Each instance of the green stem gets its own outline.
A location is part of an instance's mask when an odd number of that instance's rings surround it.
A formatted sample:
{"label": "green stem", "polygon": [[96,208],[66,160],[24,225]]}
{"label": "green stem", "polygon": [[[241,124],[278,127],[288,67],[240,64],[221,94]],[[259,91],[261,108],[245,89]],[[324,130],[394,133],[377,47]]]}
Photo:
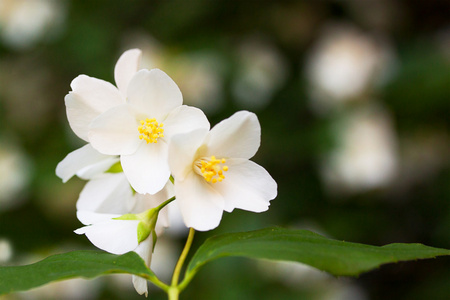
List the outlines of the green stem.
{"label": "green stem", "polygon": [[193,241],[195,230],[192,228],[190,228],[188,237],[185,246],[175,267],[172,279],[171,285],[168,292],[169,300],[174,300],[178,299],[178,296],[182,289],[179,288],[178,283],[179,277],[184,263],[188,254]]}
{"label": "green stem", "polygon": [[180,292],[177,287],[169,287],[168,292],[167,290],[168,295],[168,299],[171,300],[178,300],[179,298],[179,292]]}
{"label": "green stem", "polygon": [[156,208],[158,212],[167,205],[171,202],[175,200],[177,198],[174,196],[164,202],[158,206]]}
{"label": "green stem", "polygon": [[170,286],[161,281],[155,276],[149,276],[145,274],[146,275],[140,275],[143,277],[166,292],[169,292]]}

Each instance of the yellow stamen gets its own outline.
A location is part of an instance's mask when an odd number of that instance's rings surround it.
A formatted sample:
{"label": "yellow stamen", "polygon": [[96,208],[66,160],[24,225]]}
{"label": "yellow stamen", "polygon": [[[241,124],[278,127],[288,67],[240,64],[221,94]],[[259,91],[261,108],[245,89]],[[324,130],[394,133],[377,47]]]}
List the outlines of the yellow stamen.
{"label": "yellow stamen", "polygon": [[162,123],[158,123],[155,118],[150,119],[146,118],[145,120],[141,120],[140,122],[141,126],[138,126],[138,130],[140,134],[138,139],[144,140],[148,143],[157,143],[158,138],[164,137],[164,129],[162,128],[164,124]]}
{"label": "yellow stamen", "polygon": [[193,166],[196,173],[204,177],[207,182],[217,183],[222,181],[225,177],[223,173],[229,170],[228,166],[221,166],[227,161],[224,159],[218,159],[214,156],[209,157],[204,157],[200,158],[195,161]]}

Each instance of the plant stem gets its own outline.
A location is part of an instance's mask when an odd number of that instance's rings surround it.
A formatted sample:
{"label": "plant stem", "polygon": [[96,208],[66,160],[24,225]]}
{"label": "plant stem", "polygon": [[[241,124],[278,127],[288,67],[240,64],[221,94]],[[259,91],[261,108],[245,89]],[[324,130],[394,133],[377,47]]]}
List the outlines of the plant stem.
{"label": "plant stem", "polygon": [[144,275],[146,276],[140,276],[145,278],[149,281],[152,282],[152,283],[168,293],[171,287],[161,281],[156,276],[150,276]]}
{"label": "plant stem", "polygon": [[190,228],[188,237],[185,246],[175,267],[171,283],[168,294],[169,298],[169,300],[177,300],[181,289],[179,289],[178,282],[181,270],[189,251],[193,241],[195,230],[192,228]]}
{"label": "plant stem", "polygon": [[168,290],[168,299],[171,300],[178,300],[179,298],[179,292],[178,287],[170,287]]}
{"label": "plant stem", "polygon": [[161,204],[157,207],[156,207],[159,212],[162,208],[163,208],[168,204],[176,199],[176,197],[174,196],[172,197]]}

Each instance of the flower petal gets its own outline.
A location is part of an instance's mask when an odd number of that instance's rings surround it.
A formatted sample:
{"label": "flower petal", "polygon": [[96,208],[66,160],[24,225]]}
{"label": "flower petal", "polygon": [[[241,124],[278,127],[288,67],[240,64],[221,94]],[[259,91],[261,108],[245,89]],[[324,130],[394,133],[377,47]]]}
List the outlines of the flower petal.
{"label": "flower petal", "polygon": [[[140,243],[134,251],[135,252],[142,258],[148,267],[150,267],[153,249],[153,237],[151,233],[145,240]],[[146,298],[148,294],[148,289],[147,280],[141,277],[133,275],[132,278],[132,283],[136,290],[140,295],[145,294]]]}
{"label": "flower petal", "polygon": [[68,154],[56,167],[56,175],[61,178],[64,183],[76,174],[85,179],[108,170],[114,163],[118,161],[118,158],[113,157],[106,155],[100,153],[89,144],[88,144]]}
{"label": "flower petal", "polygon": [[133,198],[133,194],[126,177],[123,173],[119,173],[115,174],[104,174],[87,182],[81,193],[76,205],[77,210],[91,211],[101,213],[124,214],[129,213],[129,210],[133,203],[129,203],[134,200]]}
{"label": "flower petal", "polygon": [[[121,216],[121,214],[108,214],[100,213],[89,211],[78,210],[76,214],[78,219],[82,224],[86,225],[90,225],[96,223],[104,222]],[[84,228],[86,227],[82,227],[75,232],[79,234],[84,233]]]}
{"label": "flower petal", "polygon": [[142,54],[141,50],[137,49],[130,49],[132,50],[125,51],[120,57],[116,63],[114,73],[115,81],[120,92],[124,98],[126,98],[126,94],[129,83],[134,75],[138,70],[138,69]]}
{"label": "flower petal", "polygon": [[120,255],[133,250],[138,246],[137,231],[137,227],[140,221],[136,220],[111,220],[83,227],[75,231],[75,233],[80,234],[84,233],[93,244],[100,249],[111,253]]}
{"label": "flower petal", "polygon": [[218,226],[222,217],[224,205],[224,198],[208,183],[200,176],[193,172],[191,172],[183,182],[175,181],[175,191],[183,219],[187,227],[191,227],[200,231],[205,231],[213,229]]}
{"label": "flower petal", "polygon": [[134,109],[129,104],[125,104],[113,108],[100,115],[91,124],[89,134],[89,139],[93,147],[100,152],[104,154],[114,155],[129,154],[134,153],[142,142],[139,138],[139,133],[138,128],[139,124],[135,117],[136,113]]}
{"label": "flower petal", "polygon": [[205,141],[208,148],[209,155],[214,155],[221,158],[224,157],[249,159],[254,156],[260,145],[261,128],[258,120],[255,114],[245,111],[241,111],[236,113],[229,118],[222,121],[212,128]]}
{"label": "flower petal", "polygon": [[93,120],[95,118],[103,112],[115,106],[125,103],[125,99],[120,94],[117,88],[111,84],[105,81],[84,75],[80,75],[71,82],[72,92],[66,95],[65,100],[67,116],[71,127],[75,134],[84,140],[88,141],[87,137],[88,135],[89,125]]}
{"label": "flower petal", "polygon": [[164,139],[169,142],[172,137],[177,134],[186,133],[199,129],[204,129],[209,130],[210,126],[209,122],[202,110],[197,108],[183,105],[172,110],[163,122],[164,124]]}
{"label": "flower petal", "polygon": [[267,171],[259,165],[251,161],[243,159],[228,159],[226,164],[229,168],[225,175],[225,179],[221,182],[215,183],[214,188],[225,198],[225,211],[230,212],[235,208],[256,212],[266,211],[270,205],[269,201],[275,198],[277,194],[277,184]]}
{"label": "flower petal", "polygon": [[161,141],[162,142],[146,144],[144,141],[137,150],[136,152],[131,155],[121,155],[121,162],[123,170],[133,188],[140,194],[154,194],[160,191],[164,187],[170,176],[170,172],[167,158],[168,154],[167,144],[165,142]]}
{"label": "flower petal", "polygon": [[175,108],[182,105],[182,94],[175,82],[166,74],[162,71],[158,69],[146,70],[144,69],[137,72],[130,82],[128,87],[127,94],[129,103],[138,107],[140,112],[146,114],[147,117],[156,118],[159,122],[171,111]]}
{"label": "flower petal", "polygon": [[186,134],[179,134],[172,137],[170,142],[169,149],[169,161],[170,169],[174,178],[179,181],[183,181],[188,174],[192,171],[192,165],[196,157],[195,156],[199,148],[202,144],[205,138],[208,133],[207,129],[199,129]]}
{"label": "flower petal", "polygon": [[111,166],[120,161],[118,156],[107,156],[109,157],[96,163],[88,166],[78,171],[76,174],[79,178],[87,180],[91,179],[103,173],[109,169],[111,168]]}

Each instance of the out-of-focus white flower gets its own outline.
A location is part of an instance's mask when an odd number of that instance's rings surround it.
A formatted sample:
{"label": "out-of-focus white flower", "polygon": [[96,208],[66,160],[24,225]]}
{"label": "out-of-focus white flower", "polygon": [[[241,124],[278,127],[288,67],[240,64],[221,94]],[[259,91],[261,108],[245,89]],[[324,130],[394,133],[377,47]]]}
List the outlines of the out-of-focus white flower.
{"label": "out-of-focus white flower", "polygon": [[12,256],[13,252],[13,250],[11,244],[8,240],[4,239],[0,239],[0,264],[5,262],[9,261]]}
{"label": "out-of-focus white flower", "polygon": [[40,38],[49,38],[60,32],[65,18],[65,5],[64,1],[48,0],[0,0],[0,35],[5,44],[18,49],[24,49],[29,47],[36,43]]}
{"label": "out-of-focus white flower", "polygon": [[170,73],[172,77],[178,84],[185,98],[185,103],[200,107],[207,112],[213,112],[218,110],[221,106],[223,102],[223,82],[222,75],[224,67],[220,57],[216,54],[212,52],[200,51],[184,53],[175,57],[167,63],[167,69]]}
{"label": "out-of-focus white flower", "polygon": [[346,102],[358,99],[383,81],[392,70],[394,60],[392,51],[385,41],[378,40],[352,27],[340,24],[334,24],[325,28],[323,33],[317,44],[312,50],[306,65],[306,70],[310,85],[311,105],[317,112],[321,113],[339,106]]}
{"label": "out-of-focus white flower", "polygon": [[338,121],[335,127],[335,132],[337,143],[336,148],[332,150],[325,158],[322,163],[322,172],[325,182],[332,191],[339,192],[358,192],[386,186],[393,180],[396,174],[398,165],[397,150],[397,144],[392,122],[387,112],[379,106],[368,105],[370,106],[361,107],[347,112],[342,120]]}
{"label": "out-of-focus white flower", "polygon": [[256,115],[242,110],[218,124],[210,131],[200,129],[187,134],[180,134],[173,137],[169,151],[169,162],[175,182],[175,194],[186,226],[202,231],[213,229],[219,225],[224,210],[230,212],[236,208],[256,212],[266,211],[269,205],[269,201],[275,198],[277,193],[277,184],[264,168],[249,160],[256,152],[260,145],[260,126]]}
{"label": "out-of-focus white flower", "polygon": [[258,266],[268,277],[279,280],[285,284],[292,287],[301,289],[310,288],[317,288],[322,286],[327,281],[329,281],[333,277],[327,273],[304,264],[295,262],[273,261],[259,261]]}
{"label": "out-of-focus white flower", "polygon": [[369,298],[366,291],[362,288],[354,284],[346,282],[341,282],[341,284],[337,284],[333,286],[328,288],[325,293],[320,299],[325,300],[368,300]]}
{"label": "out-of-focus white flower", "polygon": [[223,105],[223,79],[226,68],[226,65],[222,57],[217,53],[211,50],[197,50],[184,52],[172,51],[162,45],[151,36],[134,32],[127,34],[125,41],[124,39],[125,48],[135,47],[143,49],[142,66],[149,69],[156,68],[165,70],[178,85],[183,94],[184,102],[186,104],[199,107],[206,112],[215,112]]}
{"label": "out-of-focus white flower", "polygon": [[98,298],[100,291],[102,278],[98,278],[91,280],[79,278],[65,280],[54,282],[35,288],[29,291],[17,293],[18,298],[12,298],[15,299],[33,300],[52,299],[56,299],[75,300],[84,299],[89,300]]}
{"label": "out-of-focus white flower", "polygon": [[147,69],[151,69],[156,68],[166,70],[165,66],[168,55],[169,56],[168,52],[162,44],[157,40],[149,34],[137,31],[130,31],[125,34],[122,40],[122,50],[124,51],[127,49],[136,48],[142,50],[141,67]]}
{"label": "out-of-focus white flower", "polygon": [[262,39],[251,38],[240,44],[237,50],[237,57],[238,61],[236,77],[232,81],[232,91],[236,100],[241,107],[260,109],[266,106],[272,98],[274,94],[282,85],[285,81],[288,74],[287,64],[284,58],[274,46],[268,42]]}
{"label": "out-of-focus white flower", "polygon": [[127,92],[127,103],[112,108],[97,117],[92,123],[89,130],[89,140],[94,148],[101,153],[111,155],[120,155],[120,159],[123,170],[133,188],[139,193],[147,193],[154,194],[163,188],[170,176],[168,160],[168,147],[171,137],[176,134],[184,133],[201,128],[209,128],[209,123],[203,112],[196,108],[182,105],[182,95],[175,82],[161,70],[155,69],[151,70],[139,70],[131,80]]}
{"label": "out-of-focus white flower", "polygon": [[347,278],[336,278],[324,272],[304,264],[292,262],[259,261],[258,265],[262,270],[261,274],[264,274],[272,279],[278,280],[282,283],[294,289],[308,291],[315,295],[314,299],[321,300],[364,300],[368,299],[367,294],[363,289],[353,284],[351,280]]}
{"label": "out-of-focus white flower", "polygon": [[5,138],[1,138],[0,143],[0,211],[20,204],[25,198],[23,195],[25,192],[31,176],[31,163],[26,155],[21,150],[18,146]]}

